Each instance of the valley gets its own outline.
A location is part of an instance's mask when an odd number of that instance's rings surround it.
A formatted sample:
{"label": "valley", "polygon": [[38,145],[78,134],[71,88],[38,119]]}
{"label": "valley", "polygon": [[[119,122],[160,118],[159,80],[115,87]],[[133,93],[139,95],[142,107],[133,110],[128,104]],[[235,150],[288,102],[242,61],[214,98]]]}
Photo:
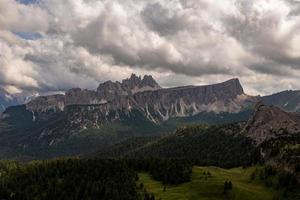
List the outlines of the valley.
{"label": "valley", "polygon": [[134,0],[0,0],[0,200],[300,200],[300,0]]}
{"label": "valley", "polygon": [[[251,180],[251,173],[255,172],[256,168],[260,168],[259,166],[244,169],[240,168],[224,169],[216,167],[204,167],[194,166],[191,178],[191,182],[173,186],[165,186],[160,182],[156,181],[146,173],[139,173],[140,178],[139,183],[143,183],[146,190],[155,194],[156,199],[173,200],[173,199],[184,200],[194,200],[198,199],[209,200],[221,200],[225,199],[238,200],[242,199],[245,200],[273,200],[280,192],[271,187],[266,187],[264,183],[257,176],[255,180]],[[224,194],[224,182],[229,180],[232,182],[233,188],[228,194]],[[285,200],[289,198],[281,198]]]}

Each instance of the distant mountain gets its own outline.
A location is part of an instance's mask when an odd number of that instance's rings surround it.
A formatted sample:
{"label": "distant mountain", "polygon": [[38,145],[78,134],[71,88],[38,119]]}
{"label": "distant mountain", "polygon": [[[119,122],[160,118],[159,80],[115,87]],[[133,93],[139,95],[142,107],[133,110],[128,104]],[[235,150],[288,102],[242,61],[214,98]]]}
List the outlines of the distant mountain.
{"label": "distant mountain", "polygon": [[[42,123],[51,119],[55,116],[60,115],[65,120],[64,125],[69,129],[62,131],[68,134],[75,131],[80,132],[89,129],[100,129],[104,126],[119,123],[127,123],[130,129],[135,126],[139,127],[137,131],[141,133],[146,132],[144,127],[149,127],[151,131],[161,129],[163,124],[169,124],[182,121],[199,122],[207,121],[212,123],[222,121],[230,122],[238,120],[240,121],[248,117],[247,111],[252,104],[253,98],[245,94],[238,80],[234,79],[222,83],[205,86],[191,86],[165,89],[161,88],[151,76],[138,77],[133,74],[130,78],[122,81],[122,83],[108,81],[100,84],[96,91],[78,89],[71,89],[64,95],[41,96],[26,104],[25,110],[32,113],[32,120],[36,123]],[[4,112],[4,116],[11,116],[13,113]],[[225,115],[227,119],[217,119]],[[233,117],[227,116],[229,112]],[[54,142],[58,138],[53,138]]]}
{"label": "distant mountain", "polygon": [[238,79],[232,79],[222,83],[205,86],[190,86],[174,88],[169,88],[165,89],[161,88],[151,76],[146,76],[142,79],[133,74],[130,78],[122,81],[122,83],[108,81],[100,84],[96,91],[78,89],[72,89],[66,92],[66,95],[59,95],[44,97],[40,97],[32,101],[26,105],[26,109],[38,114],[44,113],[49,110],[58,111],[64,111],[65,106],[74,105],[89,106],[91,109],[96,108],[101,110],[95,118],[102,121],[110,121],[119,118],[120,112],[128,114],[133,110],[139,110],[147,118],[154,123],[159,123],[177,117],[184,117],[196,115],[202,112],[209,112],[220,113],[222,112],[237,113],[247,108],[251,103],[252,98],[245,94]]}
{"label": "distant mountain", "polygon": [[42,157],[47,156],[83,154],[92,152],[106,147],[117,142],[133,136],[150,135],[155,135],[174,130],[178,126],[191,123],[228,123],[245,120],[249,117],[253,98],[245,94],[238,79],[232,79],[222,83],[204,86],[191,86],[162,89],[151,76],[138,77],[133,74],[130,78],[117,82],[108,81],[100,84],[96,91],[79,89],[71,89],[63,95],[40,96],[24,105],[9,108],[2,114],[0,122],[0,145],[12,148],[20,154],[26,154],[32,156],[38,154]]}
{"label": "distant mountain", "polygon": [[273,105],[278,107],[286,111],[291,112],[300,112],[300,91],[298,90],[294,91],[290,90],[288,91],[284,91],[274,94],[262,97],[261,99],[263,102],[264,103],[268,105]]}
{"label": "distant mountain", "polygon": [[[246,95],[238,79],[233,79],[217,84],[201,86],[187,86],[171,88],[161,88],[151,75],[142,77],[132,74],[131,77],[120,82],[107,81],[100,84],[96,90],[91,90],[76,88],[70,89],[66,93],[47,96],[40,96],[23,105],[7,108],[0,117],[0,145],[5,151],[12,150],[18,155],[28,155],[34,157],[53,157],[59,155],[69,155],[88,154],[102,149],[131,137],[140,136],[153,136],[174,131],[179,126],[196,123],[221,124],[239,122],[248,120],[252,113],[255,103],[261,100],[272,102],[273,97],[255,97]],[[292,111],[298,103],[290,103],[291,107],[286,107]],[[283,103],[274,97],[274,102],[278,104]],[[298,101],[291,97],[288,101]]]}

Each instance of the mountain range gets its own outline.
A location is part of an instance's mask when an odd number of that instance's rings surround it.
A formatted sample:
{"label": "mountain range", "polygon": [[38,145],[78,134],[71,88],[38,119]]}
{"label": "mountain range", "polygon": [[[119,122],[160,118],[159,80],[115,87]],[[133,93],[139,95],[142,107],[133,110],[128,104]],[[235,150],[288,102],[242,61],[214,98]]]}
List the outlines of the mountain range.
{"label": "mountain range", "polygon": [[9,107],[1,114],[0,125],[0,152],[3,157],[15,157],[41,158],[53,157],[63,155],[70,155],[87,154],[104,149],[114,144],[134,136],[155,136],[171,132],[178,126],[195,123],[218,124],[234,123],[248,120],[252,114],[256,103],[260,101],[267,105],[272,105],[289,112],[300,112],[300,91],[286,91],[268,96],[251,96],[246,94],[238,79],[233,79],[217,84],[202,86],[186,86],[171,88],[163,88],[150,76],[139,77],[132,73],[130,78],[117,82],[108,81],[100,84],[96,91],[77,88],[68,90],[65,94],[59,94],[47,96],[40,96],[25,104]]}
{"label": "mountain range", "polygon": [[299,149],[300,139],[300,115],[284,111],[275,106],[268,106],[259,101],[254,108],[253,114],[247,122],[218,125],[204,125],[206,124],[186,125],[178,128],[173,132],[161,137],[138,137],[130,138],[97,153],[96,156],[103,158],[115,158],[128,160],[151,159],[186,159],[194,162],[194,164],[202,166],[217,166],[225,168],[230,168],[240,166],[250,166],[259,163],[264,163],[277,169],[283,169],[295,175],[300,183],[300,153]]}
{"label": "mountain range", "polygon": [[154,123],[159,123],[177,117],[183,117],[192,116],[204,112],[210,112],[219,113],[223,112],[232,113],[237,113],[247,108],[254,99],[244,93],[243,89],[237,79],[232,79],[222,83],[205,86],[189,86],[173,88],[161,88],[151,76],[146,76],[142,79],[133,74],[130,78],[122,81],[122,83],[108,81],[100,84],[96,91],[84,90],[77,88],[67,91],[65,95],[56,95],[44,97],[39,97],[25,105],[26,109],[40,115],[47,113],[49,111],[59,112],[64,111],[66,107],[74,105],[84,107],[89,107],[89,109],[96,109],[101,110],[96,117],[99,121],[110,121],[119,118],[120,111],[128,115],[134,110],[138,110],[149,120]]}

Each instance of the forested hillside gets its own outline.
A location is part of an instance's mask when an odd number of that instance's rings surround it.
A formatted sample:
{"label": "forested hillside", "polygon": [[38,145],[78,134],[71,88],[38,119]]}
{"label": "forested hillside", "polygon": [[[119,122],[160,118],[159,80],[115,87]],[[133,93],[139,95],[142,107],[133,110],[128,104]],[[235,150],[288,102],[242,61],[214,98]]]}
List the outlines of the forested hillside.
{"label": "forested hillside", "polygon": [[194,125],[178,128],[173,134],[167,135],[161,138],[144,142],[142,146],[134,140],[128,140],[113,147],[108,150],[99,153],[99,157],[140,158],[162,158],[185,159],[189,160],[198,165],[211,165],[223,167],[244,166],[249,165],[256,162],[257,151],[249,138],[247,138],[240,134],[241,128],[241,124],[234,124],[230,125],[221,125],[217,126],[199,125]]}
{"label": "forested hillside", "polygon": [[26,164],[19,163],[15,161],[0,161],[0,195],[1,199],[14,200],[80,200],[97,200],[101,199],[106,200],[153,200],[154,196],[136,184],[139,178],[137,172],[144,171],[150,173],[157,181],[162,181],[166,184],[178,184],[190,181],[192,169],[192,163],[181,160],[160,160],[162,159],[134,160],[82,159],[76,158],[63,158],[59,159],[44,161],[34,161]]}
{"label": "forested hillside", "polygon": [[54,199],[58,200],[73,199],[83,200],[88,199],[99,199],[116,200],[141,199],[136,187],[137,173],[123,162],[108,160],[95,160],[73,159],[58,159],[60,160],[46,161],[39,161],[26,164],[22,164],[15,162],[6,162],[4,161],[0,163],[0,172],[1,176],[0,191],[1,199],[22,200],[34,200],[32,199],[43,200]]}

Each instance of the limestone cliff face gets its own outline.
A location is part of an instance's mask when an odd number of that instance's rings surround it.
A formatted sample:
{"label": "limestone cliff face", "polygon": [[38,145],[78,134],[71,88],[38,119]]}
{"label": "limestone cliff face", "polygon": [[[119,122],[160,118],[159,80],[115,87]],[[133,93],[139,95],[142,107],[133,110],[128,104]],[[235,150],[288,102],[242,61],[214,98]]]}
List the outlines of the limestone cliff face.
{"label": "limestone cliff face", "polygon": [[61,95],[57,94],[59,95],[41,96],[38,97],[26,104],[26,108],[31,111],[36,112],[46,112],[50,110],[54,111],[55,112],[63,111],[65,106],[65,95]]}
{"label": "limestone cliff face", "polygon": [[277,107],[264,105],[261,101],[255,107],[254,115],[248,122],[244,129],[244,133],[248,136],[252,138],[257,144],[261,144],[261,143],[271,139],[275,139],[284,136],[289,136],[293,134],[300,134],[300,117],[294,113],[285,112]]}
{"label": "limestone cliff face", "polygon": [[56,95],[45,97],[39,97],[27,104],[26,108],[34,113],[46,112],[50,110],[55,111],[65,111],[65,108],[71,105],[86,106],[93,110],[93,113],[98,112],[95,122],[96,121],[100,123],[101,119],[105,121],[109,121],[108,117],[117,118],[119,116],[112,116],[111,113],[130,113],[133,108],[143,113],[143,115],[156,124],[174,117],[181,117],[192,116],[204,112],[213,112],[218,113],[223,112],[236,113],[241,111],[253,102],[253,98],[245,94],[241,85],[238,79],[232,79],[225,82],[212,85],[202,86],[190,86],[162,89],[151,76],[138,77],[134,74],[128,79],[126,79],[121,82],[116,82],[108,81],[100,84],[96,91],[84,90],[77,88],[67,91],[65,95]]}
{"label": "limestone cliff face", "polygon": [[247,101],[251,99],[250,97],[245,94],[240,84],[238,79],[232,79],[222,83],[204,86],[192,86],[173,88],[136,93],[133,98],[138,107],[143,110],[147,117],[153,121],[157,122],[167,120],[174,117],[182,117],[195,115],[204,112],[216,112],[214,113],[226,112],[235,113],[240,111],[247,106]]}
{"label": "limestone cliff face", "polygon": [[75,105],[92,104],[98,104],[100,103],[96,91],[87,90],[85,89],[75,88],[67,91],[65,95],[65,105]]}

